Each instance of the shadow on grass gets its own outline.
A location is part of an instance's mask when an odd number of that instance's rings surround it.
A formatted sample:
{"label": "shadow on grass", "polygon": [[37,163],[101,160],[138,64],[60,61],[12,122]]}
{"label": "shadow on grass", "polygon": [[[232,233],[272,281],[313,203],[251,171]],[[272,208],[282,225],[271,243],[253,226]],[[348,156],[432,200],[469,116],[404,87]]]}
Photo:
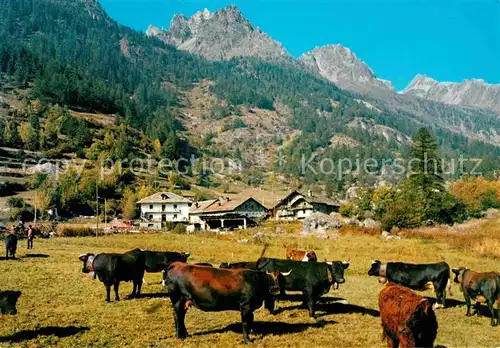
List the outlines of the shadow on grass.
{"label": "shadow on grass", "polygon": [[159,298],[168,298],[170,294],[162,292],[160,293],[141,293],[140,297],[138,298],[152,298],[150,299]]}
{"label": "shadow on grass", "polygon": [[0,256],[0,261],[8,261],[6,260],[15,261],[20,261],[20,258],[16,257],[17,258],[11,258],[11,257],[7,259],[5,256]]}
{"label": "shadow on grass", "polygon": [[[303,302],[304,298],[305,297],[301,294],[298,293],[294,294],[287,294],[283,296],[279,295],[277,300],[280,301],[299,302]],[[343,298],[335,297],[328,297],[324,296],[326,297],[320,297],[319,301],[317,302],[322,303],[337,301],[344,300]]]}
{"label": "shadow on grass", "polygon": [[22,257],[27,258],[48,258],[51,256],[44,254],[26,254]]}
{"label": "shadow on grass", "polygon": [[337,303],[332,303],[322,304],[318,305],[318,310],[321,311],[328,312],[325,314],[321,314],[317,316],[320,317],[326,315],[335,313],[336,314],[355,314],[369,315],[375,317],[379,317],[381,313],[377,310],[372,309],[361,306],[336,302]]}
{"label": "shadow on grass", "polygon": [[[337,324],[337,321],[326,321],[320,320],[313,323],[296,323],[274,322],[254,322],[252,329],[252,334],[257,335],[277,335],[303,332],[310,328],[321,328],[327,325]],[[198,336],[212,334],[223,333],[229,331],[236,333],[242,333],[242,327],[241,323],[233,323],[223,328],[217,329],[194,333],[192,336]]]}
{"label": "shadow on grass", "polygon": [[23,330],[9,336],[0,337],[0,342],[5,342],[16,343],[37,338],[39,336],[55,336],[60,338],[72,336],[84,331],[88,331],[91,329],[87,327],[77,327],[73,326],[61,327],[54,327],[50,326],[48,327],[44,327],[33,330]]}

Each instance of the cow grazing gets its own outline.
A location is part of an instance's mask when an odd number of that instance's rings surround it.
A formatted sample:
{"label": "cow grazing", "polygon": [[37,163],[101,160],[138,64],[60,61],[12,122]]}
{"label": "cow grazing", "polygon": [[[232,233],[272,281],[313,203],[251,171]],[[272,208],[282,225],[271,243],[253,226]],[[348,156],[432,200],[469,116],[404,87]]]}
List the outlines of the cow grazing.
{"label": "cow grazing", "polygon": [[286,254],[286,259],[297,261],[308,262],[315,262],[317,261],[317,257],[315,252],[311,250],[308,251],[304,250],[291,249],[287,249]]}
{"label": "cow grazing", "polygon": [[6,237],[5,241],[6,253],[6,259],[10,259],[8,258],[10,257],[14,259],[16,257],[16,253],[18,240],[17,236],[14,234],[10,234]]}
{"label": "cow grazing", "polygon": [[257,262],[253,261],[249,261],[251,262],[247,262],[227,263],[221,263],[219,267],[219,268],[226,269],[246,269],[257,270]]}
{"label": "cow grazing", "polygon": [[368,275],[380,277],[378,282],[385,283],[387,281],[402,285],[414,290],[422,291],[434,288],[437,298],[436,309],[439,305],[445,306],[446,294],[446,289],[451,297],[450,266],[444,262],[429,264],[413,264],[397,262],[381,263],[381,261],[377,260],[372,262]]}
{"label": "cow grazing", "polygon": [[389,283],[380,291],[379,298],[379,306],[383,332],[383,336],[387,341],[388,347],[432,347],[437,335],[438,324],[435,314],[429,301],[423,297],[416,294],[408,288],[391,283]]}
{"label": "cow grazing", "polygon": [[[455,275],[454,282],[459,284],[462,292],[463,292],[467,307],[466,317],[479,313],[480,302],[485,302],[490,310],[491,316],[491,326],[497,326],[500,322],[500,272],[491,272],[481,273],[472,271],[466,268],[454,268],[452,270]],[[476,301],[474,311],[471,315],[471,300]],[[495,316],[494,305],[497,301],[497,318],[495,323]]]}
{"label": "cow grazing", "polygon": [[308,308],[310,317],[315,317],[316,303],[321,296],[329,292],[331,286],[337,291],[340,284],[345,283],[344,270],[349,267],[349,261],[341,262],[342,261],[326,262],[306,262],[265,258],[261,258],[258,262],[258,268],[270,272],[280,271],[279,279],[281,296],[285,296],[285,290],[294,291],[302,291],[304,298],[304,303]]}
{"label": "cow grazing", "polygon": [[13,315],[17,314],[17,312],[16,305],[19,298],[22,294],[21,291],[0,291],[0,310],[2,314],[9,314]]}
{"label": "cow grazing", "polygon": [[176,262],[171,264],[166,274],[166,282],[174,310],[176,337],[182,339],[187,337],[187,332],[184,321],[187,310],[192,305],[201,310],[211,312],[231,310],[240,311],[241,315],[244,341],[248,344],[250,331],[253,321],[253,311],[261,307],[263,302],[268,310],[272,313],[274,312],[274,296],[279,290],[276,275],[269,275],[264,272],[242,269],[219,269]]}
{"label": "cow grazing", "polygon": [[124,254],[86,254],[80,255],[79,259],[83,262],[82,272],[92,275],[95,279],[96,275],[102,283],[103,282],[106,288],[106,302],[110,302],[110,291],[112,284],[114,287],[115,297],[115,301],[119,301],[119,285],[121,281],[133,282],[133,290],[129,298],[135,298],[140,296],[141,289],[144,275],[145,263],[145,255],[140,251],[134,250]]}

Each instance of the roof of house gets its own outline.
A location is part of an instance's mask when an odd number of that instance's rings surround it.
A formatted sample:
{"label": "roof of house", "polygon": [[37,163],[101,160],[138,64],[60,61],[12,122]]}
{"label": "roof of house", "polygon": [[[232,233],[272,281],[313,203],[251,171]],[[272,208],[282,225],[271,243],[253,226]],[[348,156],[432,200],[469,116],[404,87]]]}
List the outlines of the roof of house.
{"label": "roof of house", "polygon": [[141,200],[136,203],[139,204],[146,204],[163,203],[161,204],[170,203],[191,203],[192,201],[186,198],[180,196],[174,193],[168,192],[158,192]]}
{"label": "roof of house", "polygon": [[274,208],[276,208],[281,205],[292,197],[292,196],[297,195],[301,196],[305,199],[304,200],[311,204],[322,204],[334,206],[338,206],[341,205],[337,202],[328,199],[323,197],[316,197],[314,196],[310,197],[306,194],[302,193],[298,191],[292,191],[286,196],[277,202],[277,203]]}
{"label": "roof of house", "polygon": [[[266,209],[268,209],[252,197],[249,197],[241,199],[237,199],[226,197],[221,198],[213,200],[198,202],[193,205],[190,214],[200,214],[215,213],[228,212],[233,211],[243,204],[249,200],[253,200]],[[198,206],[195,205],[198,203]]]}

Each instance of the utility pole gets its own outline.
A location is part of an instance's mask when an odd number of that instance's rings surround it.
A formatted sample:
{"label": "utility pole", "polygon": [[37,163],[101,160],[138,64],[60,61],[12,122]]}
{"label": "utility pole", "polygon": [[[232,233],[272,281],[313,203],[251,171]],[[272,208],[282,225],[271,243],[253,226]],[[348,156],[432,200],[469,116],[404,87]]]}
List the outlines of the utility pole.
{"label": "utility pole", "polygon": [[105,197],[104,199],[104,215],[105,219],[104,222],[106,226],[107,223],[107,201]]}
{"label": "utility pole", "polygon": [[99,215],[98,198],[98,184],[96,180],[96,237],[98,237],[99,219]]}
{"label": "utility pole", "polygon": [[35,189],[34,200],[34,225],[36,228],[37,216],[37,203],[36,198],[37,192]]}

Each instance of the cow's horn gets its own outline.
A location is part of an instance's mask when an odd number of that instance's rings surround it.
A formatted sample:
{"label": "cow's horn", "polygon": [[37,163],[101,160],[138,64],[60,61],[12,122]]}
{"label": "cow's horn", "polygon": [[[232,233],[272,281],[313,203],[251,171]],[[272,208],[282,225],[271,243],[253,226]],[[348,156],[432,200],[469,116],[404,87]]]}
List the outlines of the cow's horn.
{"label": "cow's horn", "polygon": [[83,254],[79,255],[79,260],[84,260],[82,259],[88,256],[88,254],[87,254]]}
{"label": "cow's horn", "polygon": [[342,262],[345,264],[349,264],[350,262],[350,256],[346,261]]}
{"label": "cow's horn", "polygon": [[290,271],[285,273],[281,272],[280,272],[283,276],[287,276],[291,274],[292,270],[290,270]]}
{"label": "cow's horn", "polygon": [[325,262],[329,265],[333,265],[333,262],[327,262],[329,261]]}

